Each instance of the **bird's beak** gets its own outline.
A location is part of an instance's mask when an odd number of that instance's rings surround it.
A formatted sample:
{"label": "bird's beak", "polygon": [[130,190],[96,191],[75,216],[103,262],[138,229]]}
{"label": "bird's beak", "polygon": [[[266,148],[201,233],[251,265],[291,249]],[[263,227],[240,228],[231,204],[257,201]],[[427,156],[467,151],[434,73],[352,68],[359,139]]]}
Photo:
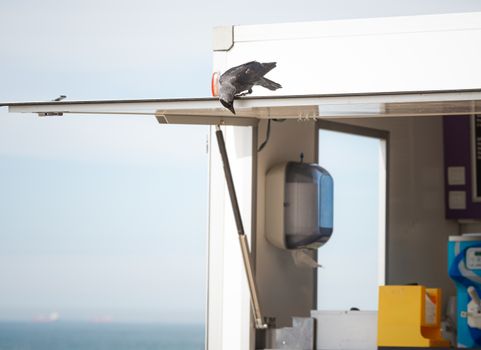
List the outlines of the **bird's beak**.
{"label": "bird's beak", "polygon": [[221,99],[220,101],[224,107],[225,107],[231,111],[235,116],[235,113],[236,115],[235,110],[233,106],[233,100],[232,102],[228,102],[224,100]]}

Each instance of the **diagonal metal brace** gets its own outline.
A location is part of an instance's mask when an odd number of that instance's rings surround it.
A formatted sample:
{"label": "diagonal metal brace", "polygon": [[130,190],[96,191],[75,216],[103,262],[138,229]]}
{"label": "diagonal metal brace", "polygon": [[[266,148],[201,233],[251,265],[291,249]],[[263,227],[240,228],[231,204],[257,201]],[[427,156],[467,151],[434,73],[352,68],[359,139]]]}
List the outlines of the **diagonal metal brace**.
{"label": "diagonal metal brace", "polygon": [[249,287],[251,299],[251,303],[255,320],[255,327],[258,329],[266,329],[267,325],[264,321],[261,313],[257,290],[252,269],[251,255],[250,254],[246,235],[245,234],[239,207],[236,194],[228,157],[224,139],[222,131],[219,125],[216,126],[216,133],[217,141],[222,158],[225,176],[237,229],[239,237],[240,245]]}

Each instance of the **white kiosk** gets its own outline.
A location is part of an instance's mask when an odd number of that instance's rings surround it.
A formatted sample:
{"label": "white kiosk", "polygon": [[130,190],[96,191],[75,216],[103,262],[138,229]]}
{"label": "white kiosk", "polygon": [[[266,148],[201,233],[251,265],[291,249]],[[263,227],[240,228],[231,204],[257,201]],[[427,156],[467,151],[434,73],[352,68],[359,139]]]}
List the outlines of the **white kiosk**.
{"label": "white kiosk", "polygon": [[[425,285],[441,287],[445,296],[454,295],[454,287],[445,273],[447,264],[446,247],[447,236],[470,230],[478,222],[462,223],[445,219],[443,148],[443,116],[473,115],[481,112],[481,13],[455,14],[366,19],[284,24],[221,27],[214,30],[213,72],[252,60],[277,62],[277,68],[269,74],[272,79],[281,83],[284,88],[274,92],[262,91],[266,96],[245,97],[236,102],[235,118],[213,98],[154,100],[33,102],[2,103],[13,113],[36,113],[40,116],[67,116],[71,114],[124,114],[154,117],[161,123],[223,125],[241,212],[246,226],[246,235],[251,245],[259,298],[264,314],[275,318],[277,327],[291,326],[293,316],[309,317],[311,311],[316,309],[316,274],[296,267],[289,252],[275,247],[266,240],[265,185],[266,173],[274,164],[294,160],[303,152],[307,163],[317,162],[317,119],[331,119],[350,127],[363,126],[390,132],[389,146],[386,255],[385,261],[386,279],[388,283],[405,283],[415,281]],[[210,195],[207,340],[207,349],[255,349],[256,334],[250,312],[248,289],[235,236],[235,226],[225,185],[220,157],[215,147],[210,147]],[[260,154],[255,151],[264,138],[266,122],[270,118],[282,118],[288,121],[275,125],[269,143]]]}

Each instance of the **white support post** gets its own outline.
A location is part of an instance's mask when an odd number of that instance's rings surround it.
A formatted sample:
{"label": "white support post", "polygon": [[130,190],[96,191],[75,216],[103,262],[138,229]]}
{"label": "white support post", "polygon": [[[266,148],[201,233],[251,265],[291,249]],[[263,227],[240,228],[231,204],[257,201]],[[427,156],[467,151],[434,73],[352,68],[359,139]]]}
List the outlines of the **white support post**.
{"label": "white support post", "polygon": [[[211,127],[210,135],[209,160],[209,211],[208,270],[207,344],[208,350],[219,350],[223,349],[242,350],[251,349],[254,332],[251,322],[251,312],[249,291],[238,239],[237,232],[224,176],[223,167],[215,136],[215,127]],[[251,243],[252,191],[252,127],[244,127],[224,126],[223,130],[241,213],[247,238]]]}

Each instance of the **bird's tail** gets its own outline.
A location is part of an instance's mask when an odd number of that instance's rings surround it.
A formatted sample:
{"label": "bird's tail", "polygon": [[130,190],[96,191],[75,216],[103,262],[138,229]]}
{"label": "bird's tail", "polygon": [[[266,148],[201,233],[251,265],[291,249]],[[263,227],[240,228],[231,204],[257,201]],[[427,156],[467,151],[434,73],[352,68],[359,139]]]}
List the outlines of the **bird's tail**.
{"label": "bird's tail", "polygon": [[263,74],[266,74],[271,70],[276,67],[277,62],[270,62],[266,63],[262,63],[262,67],[265,69],[265,73]]}
{"label": "bird's tail", "polygon": [[261,86],[270,90],[276,90],[280,88],[282,88],[283,87],[279,84],[264,77],[263,77],[258,80],[257,84]]}

